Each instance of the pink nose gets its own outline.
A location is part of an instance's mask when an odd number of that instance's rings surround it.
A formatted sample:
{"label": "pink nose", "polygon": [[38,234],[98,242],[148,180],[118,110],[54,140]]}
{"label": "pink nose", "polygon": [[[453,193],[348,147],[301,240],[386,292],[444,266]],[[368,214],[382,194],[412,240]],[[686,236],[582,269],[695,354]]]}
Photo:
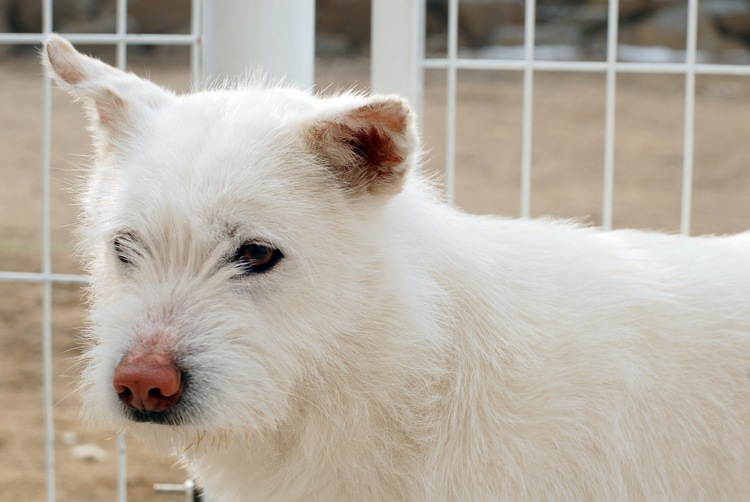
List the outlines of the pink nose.
{"label": "pink nose", "polygon": [[184,386],[180,371],[173,357],[166,353],[161,351],[144,352],[136,350],[127,354],[116,369],[114,377],[114,387],[120,398],[125,405],[140,411],[153,412],[162,412],[175,405],[180,399]]}

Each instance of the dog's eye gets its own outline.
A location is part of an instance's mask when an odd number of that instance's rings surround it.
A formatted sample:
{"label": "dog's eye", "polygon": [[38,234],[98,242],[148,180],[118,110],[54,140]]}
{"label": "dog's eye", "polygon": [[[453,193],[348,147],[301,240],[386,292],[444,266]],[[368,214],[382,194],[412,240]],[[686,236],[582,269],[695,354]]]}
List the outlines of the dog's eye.
{"label": "dog's eye", "polygon": [[283,255],[280,251],[271,245],[264,242],[257,241],[253,241],[244,244],[239,248],[234,260],[232,260],[241,265],[243,272],[248,273],[260,273],[268,271],[279,262]]}
{"label": "dog's eye", "polygon": [[132,254],[139,254],[133,248],[135,239],[133,235],[128,233],[123,233],[114,238],[113,245],[114,250],[119,261],[126,265],[132,265]]}

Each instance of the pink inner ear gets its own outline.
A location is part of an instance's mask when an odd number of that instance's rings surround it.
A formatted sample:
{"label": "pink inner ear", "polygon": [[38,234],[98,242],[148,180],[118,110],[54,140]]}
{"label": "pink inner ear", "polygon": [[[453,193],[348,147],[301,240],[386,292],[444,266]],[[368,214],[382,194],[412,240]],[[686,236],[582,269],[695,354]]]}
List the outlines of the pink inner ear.
{"label": "pink inner ear", "polygon": [[312,136],[312,145],[327,162],[341,181],[351,190],[355,192],[383,193],[394,194],[400,190],[408,167],[404,163],[410,153],[412,145],[408,138],[407,130],[408,126],[407,115],[409,111],[400,100],[393,99],[372,103],[316,124],[311,128]]}
{"label": "pink inner ear", "polygon": [[81,82],[86,78],[86,74],[76,60],[77,54],[73,48],[65,43],[54,40],[46,45],[47,56],[51,65],[55,72],[62,80],[71,85],[75,85]]}
{"label": "pink inner ear", "polygon": [[357,153],[365,159],[365,163],[372,164],[373,168],[381,170],[403,162],[408,154],[399,144],[406,132],[406,118],[401,103],[389,103],[369,105],[356,110],[352,114],[347,116],[344,125],[351,127]]}
{"label": "pink inner ear", "polygon": [[104,125],[107,125],[116,121],[116,115],[121,113],[127,109],[127,103],[119,96],[115,92],[108,88],[103,88],[101,91],[101,95],[94,98],[100,122]]}

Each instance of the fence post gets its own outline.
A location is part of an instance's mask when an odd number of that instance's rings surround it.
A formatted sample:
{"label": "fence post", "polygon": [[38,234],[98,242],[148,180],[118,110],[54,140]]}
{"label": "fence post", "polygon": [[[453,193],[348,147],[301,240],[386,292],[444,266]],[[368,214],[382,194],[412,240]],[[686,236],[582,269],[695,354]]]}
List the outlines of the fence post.
{"label": "fence post", "polygon": [[203,10],[202,79],[209,82],[219,79],[244,75],[252,67],[261,67],[275,78],[286,76],[285,80],[294,82],[309,90],[314,84],[314,54],[315,0],[205,0]]}
{"label": "fence post", "polygon": [[422,63],[424,56],[424,38],[425,0],[372,0],[371,39],[371,87],[374,93],[397,93],[408,99],[421,121],[423,100]]}

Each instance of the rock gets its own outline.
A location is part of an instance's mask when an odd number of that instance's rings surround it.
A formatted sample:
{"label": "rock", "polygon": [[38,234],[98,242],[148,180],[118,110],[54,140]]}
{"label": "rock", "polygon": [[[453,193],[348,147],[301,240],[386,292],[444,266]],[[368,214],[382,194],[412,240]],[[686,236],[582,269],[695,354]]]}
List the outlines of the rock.
{"label": "rock", "polygon": [[[360,51],[369,46],[371,29],[371,2],[366,0],[316,0],[316,35],[324,35],[324,37],[334,37],[328,39],[324,43],[332,42],[333,45],[343,46],[346,39],[347,51]],[[331,48],[326,45],[326,49]]]}
{"label": "rock", "polygon": [[[459,3],[459,28],[463,37],[469,45],[476,46],[487,45],[498,27],[512,25],[523,26],[524,7],[522,2],[514,0],[465,0]],[[447,4],[445,8],[447,23]]]}
{"label": "rock", "polygon": [[109,457],[108,452],[96,444],[88,443],[89,444],[76,445],[71,450],[72,457],[82,460],[92,462],[105,462]]}
{"label": "rock", "polygon": [[[667,6],[679,4],[681,0],[620,0],[618,6],[619,16],[622,18],[630,18],[644,15]],[[603,8],[606,12],[608,5],[608,0],[589,0],[586,6]]]}
{"label": "rock", "polygon": [[[625,26],[619,31],[619,44],[638,46],[663,47],[678,50],[686,50],[688,9],[685,3],[660,10],[642,22]],[[723,59],[725,53],[743,49],[743,45],[740,41],[723,35],[709,13],[706,9],[699,9],[697,48],[703,50],[716,55],[715,59]]]}
{"label": "rock", "polygon": [[[29,33],[38,33],[42,31],[42,2],[25,0],[5,0],[0,6],[4,11],[6,21],[14,32]],[[66,26],[86,19],[95,8],[95,0],[55,0],[53,8],[53,30],[58,31],[67,31]]]}
{"label": "rock", "polygon": [[[635,46],[624,44],[619,44],[617,54],[619,61],[625,61],[655,63],[684,63],[686,60],[686,51],[657,46]],[[709,63],[711,60],[710,54],[705,51],[700,50],[696,52],[696,63]]]}
{"label": "rock", "polygon": [[729,35],[745,39],[750,39],[750,0],[712,0],[702,2],[701,7],[714,21],[718,26],[721,31]]}
{"label": "rock", "polygon": [[64,431],[60,433],[60,441],[63,445],[68,446],[72,446],[78,443],[78,434],[73,431]]}
{"label": "rock", "polygon": [[739,49],[729,50],[725,51],[720,57],[719,62],[727,64],[750,65],[750,50],[744,47]]}
{"label": "rock", "polygon": [[583,43],[583,32],[582,28],[579,24],[575,23],[561,21],[544,25],[538,25],[535,30],[536,45],[578,45]]}
{"label": "rock", "polygon": [[608,7],[606,3],[594,2],[592,3],[578,6],[570,15],[570,20],[573,22],[579,23],[584,30],[590,30],[600,28],[606,29],[608,18]]}
{"label": "rock", "polygon": [[677,50],[686,48],[687,26],[687,5],[680,5],[675,7],[671,7],[660,10],[642,22],[622,26],[619,31],[619,43],[627,45],[661,47]]}
{"label": "rock", "polygon": [[344,35],[332,33],[325,33],[317,32],[315,38],[315,49],[316,55],[326,57],[341,57],[348,54],[351,48],[350,39]]}
{"label": "rock", "polygon": [[[580,24],[565,22],[540,24],[535,27],[535,45],[571,45],[576,46],[582,44],[584,40],[583,29]],[[489,45],[510,46],[523,45],[524,41],[524,27],[521,25],[514,25],[502,25],[495,29],[489,39]]]}
{"label": "rock", "polygon": [[489,39],[489,46],[519,46],[524,44],[524,26],[517,24],[506,24],[496,27]]}
{"label": "rock", "polygon": [[[486,59],[517,60],[523,60],[525,57],[525,47],[521,45],[515,46],[488,46],[477,49],[465,49],[459,53],[459,57]],[[539,45],[535,46],[534,55],[534,59],[548,61],[569,61],[580,60],[583,56],[582,52],[579,46],[563,44],[555,45]]]}
{"label": "rock", "polygon": [[127,31],[151,34],[170,33],[190,33],[191,2],[184,0],[129,0],[128,11],[137,24],[137,31],[131,28]]}

